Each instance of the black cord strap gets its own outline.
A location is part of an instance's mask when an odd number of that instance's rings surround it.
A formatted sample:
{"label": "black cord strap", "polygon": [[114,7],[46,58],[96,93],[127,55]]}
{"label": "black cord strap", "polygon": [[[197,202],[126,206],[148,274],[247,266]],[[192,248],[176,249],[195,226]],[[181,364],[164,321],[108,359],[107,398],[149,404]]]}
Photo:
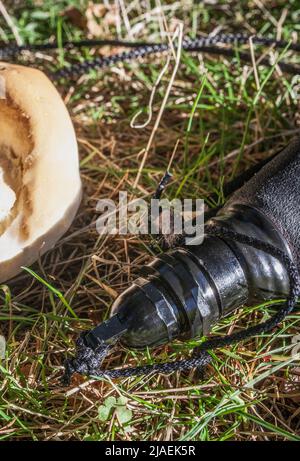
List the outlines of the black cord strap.
{"label": "black cord strap", "polygon": [[[19,54],[25,51],[46,51],[55,50],[60,48],[69,50],[86,47],[100,47],[109,46],[129,48],[157,47],[162,51],[169,48],[168,44],[145,42],[108,39],[83,39],[85,40],[55,42],[36,44],[30,44],[22,45],[10,44],[0,47],[0,57],[1,59]],[[296,51],[300,51],[300,44],[276,39],[254,35],[250,35],[242,33],[229,34],[222,33],[211,36],[203,37],[198,37],[194,39],[187,38],[183,40],[183,47],[190,51],[195,50],[196,52],[199,48],[217,45],[218,43],[229,44],[236,43],[240,45],[249,43],[250,38],[254,44],[265,46],[273,46],[278,49],[282,49],[287,47],[291,50]]]}
{"label": "black cord strap", "polygon": [[[114,40],[83,40],[79,41],[67,41],[60,44],[63,49],[70,50],[82,47],[90,47],[117,46],[131,48],[131,50],[106,57],[98,57],[60,69],[52,74],[52,78],[56,79],[63,78],[75,78],[93,69],[99,69],[122,62],[126,62],[149,55],[161,53],[166,51],[170,48],[168,43],[156,43],[134,42]],[[236,54],[233,49],[223,48],[215,45],[222,44],[228,45],[232,44],[243,45],[249,43],[250,37],[254,44],[265,46],[272,46],[277,49],[289,48],[289,50],[300,51],[300,44],[264,37],[247,35],[240,33],[235,34],[218,34],[213,36],[201,37],[194,39],[184,39],[182,45],[183,50],[190,52],[195,52],[199,51],[208,53],[232,57]],[[60,45],[56,42],[43,44],[31,44],[19,46],[15,45],[8,45],[0,48],[0,59],[9,59],[18,55],[25,51],[47,51],[59,49]],[[296,74],[300,74],[300,68],[288,63],[278,63],[278,66],[287,73]],[[244,53],[240,53],[241,60],[251,63],[251,55]],[[261,60],[261,64],[266,65],[270,65],[269,59],[265,58]]]}
{"label": "black cord strap", "polygon": [[111,349],[111,347],[104,344],[100,346],[94,351],[85,345],[83,337],[80,337],[77,344],[77,354],[75,359],[68,360],[65,365],[65,373],[63,379],[63,384],[69,385],[72,374],[76,372],[87,374],[91,376],[115,378],[136,376],[154,374],[165,374],[177,371],[183,371],[195,368],[201,369],[211,361],[211,358],[207,351],[230,345],[244,340],[255,335],[258,335],[269,331],[276,327],[295,307],[300,291],[300,278],[298,270],[291,258],[283,251],[272,245],[255,238],[230,230],[218,225],[213,225],[206,228],[207,234],[251,246],[267,253],[281,261],[285,266],[289,277],[290,291],[285,303],[271,318],[266,321],[248,328],[239,332],[224,336],[218,336],[202,343],[199,347],[200,353],[192,358],[159,364],[108,370],[104,370],[100,368],[102,361]]}
{"label": "black cord strap", "polygon": [[[253,43],[265,46],[273,45],[277,49],[288,48],[294,51],[300,51],[300,45],[283,41],[278,41],[264,37],[252,36],[241,34],[217,34],[219,35],[198,38],[193,40],[187,39],[183,40],[182,45],[182,49],[188,52],[195,52],[200,51],[212,54],[223,55],[232,57],[236,54],[233,49],[220,48],[215,45],[220,44],[226,44],[224,45],[235,44],[240,45],[247,44],[251,38]],[[53,73],[52,77],[55,79],[66,78],[72,78],[77,77],[93,69],[99,69],[123,62],[127,62],[150,55],[161,53],[170,50],[169,44],[140,44],[132,50],[105,57],[97,57],[91,60],[76,64],[61,69]],[[277,63],[282,70],[292,74],[300,74],[300,68],[291,64],[285,63]],[[243,52],[240,56],[241,59],[251,63],[251,56]],[[270,66],[269,58],[263,58],[261,64]]]}

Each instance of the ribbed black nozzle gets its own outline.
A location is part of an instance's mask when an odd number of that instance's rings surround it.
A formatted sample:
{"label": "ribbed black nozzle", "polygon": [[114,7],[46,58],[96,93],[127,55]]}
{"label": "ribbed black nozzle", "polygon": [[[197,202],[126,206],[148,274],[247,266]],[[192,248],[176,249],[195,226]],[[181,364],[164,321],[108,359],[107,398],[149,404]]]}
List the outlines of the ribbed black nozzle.
{"label": "ribbed black nozzle", "polygon": [[[206,236],[202,245],[195,245],[174,249],[155,258],[143,271],[143,277],[138,278],[116,301],[112,308],[112,315],[118,314],[120,322],[127,327],[120,339],[129,348],[145,348],[169,342],[175,338],[184,339],[207,335],[215,323],[234,309],[253,299],[253,293],[257,294],[257,299],[270,299],[276,294],[284,294],[288,292],[288,281],[285,268],[273,257],[246,245],[234,244],[225,239],[213,236]],[[275,228],[266,217],[253,208],[244,206],[233,206],[215,218],[229,228],[261,239],[286,250],[285,243]]]}
{"label": "ribbed black nozzle", "polygon": [[233,196],[224,208],[209,222],[208,234],[202,244],[177,248],[157,257],[145,269],[142,276],[115,301],[112,310],[112,318],[77,340],[77,356],[66,363],[66,382],[74,372],[103,375],[103,371],[98,372],[98,367],[117,338],[127,346],[134,348],[159,345],[176,338],[191,338],[207,334],[218,319],[246,303],[288,296],[286,304],[271,319],[245,331],[206,341],[201,345],[202,355],[191,359],[158,365],[139,367],[135,369],[115,370],[109,376],[128,376],[186,369],[207,363],[207,356],[203,356],[204,351],[232,343],[272,329],[294,308],[299,292],[300,236],[300,209],[298,205],[300,190],[300,137],[278,155]]}

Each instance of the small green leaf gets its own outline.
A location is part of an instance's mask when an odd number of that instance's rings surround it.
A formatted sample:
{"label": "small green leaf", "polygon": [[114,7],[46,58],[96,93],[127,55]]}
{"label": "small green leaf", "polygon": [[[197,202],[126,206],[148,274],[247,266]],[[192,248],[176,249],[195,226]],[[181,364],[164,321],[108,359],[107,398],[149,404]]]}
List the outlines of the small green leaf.
{"label": "small green leaf", "polygon": [[104,404],[108,409],[110,409],[116,406],[116,401],[115,397],[111,396],[105,399]]}
{"label": "small green leaf", "polygon": [[116,409],[118,419],[121,424],[125,424],[129,422],[132,418],[132,411],[128,409],[124,406],[118,406]]}
{"label": "small green leaf", "polygon": [[104,405],[103,405],[99,407],[98,412],[98,416],[101,421],[107,421],[108,418],[110,413],[110,408]]}
{"label": "small green leaf", "polygon": [[128,398],[124,397],[126,396],[122,396],[117,399],[117,404],[121,406],[126,406],[127,402],[128,402]]}

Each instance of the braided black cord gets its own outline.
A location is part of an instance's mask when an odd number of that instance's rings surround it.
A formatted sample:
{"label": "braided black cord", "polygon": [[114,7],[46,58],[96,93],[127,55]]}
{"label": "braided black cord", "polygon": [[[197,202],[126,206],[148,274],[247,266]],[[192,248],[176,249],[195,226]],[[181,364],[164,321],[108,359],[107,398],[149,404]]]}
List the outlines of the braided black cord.
{"label": "braided black cord", "polygon": [[[193,40],[189,39],[183,40],[182,46],[183,50],[190,52],[202,51],[213,54],[234,56],[234,51],[214,46],[219,43],[226,44],[247,44],[252,37],[253,43],[266,46],[271,45],[278,49],[289,47],[289,49],[296,51],[300,51],[300,44],[290,43],[283,41],[278,41],[268,38],[256,36],[250,36],[242,34],[219,34],[214,36],[202,37]],[[63,68],[53,73],[53,79],[66,78],[73,78],[81,75],[93,69],[98,69],[122,62],[126,62],[150,55],[164,52],[170,49],[169,44],[146,44],[148,45],[139,44],[141,45],[132,50],[105,57],[97,57],[89,61],[86,61]],[[300,69],[290,64],[284,63],[279,64],[283,70],[293,74],[298,74]],[[246,54],[242,54],[241,58],[251,63],[251,56]],[[261,64],[270,65],[269,60],[265,57]]]}
{"label": "braided black cord", "polygon": [[73,41],[65,41],[60,44],[57,42],[34,44],[20,45],[14,44],[10,44],[0,47],[0,59],[5,59],[17,56],[18,55],[25,51],[33,52],[42,51],[49,51],[54,50],[61,49],[72,51],[70,50],[86,47],[90,48],[95,47],[102,47],[106,46],[132,48],[136,48],[143,47],[149,45],[155,45],[155,43],[139,42],[133,42],[118,40],[102,39],[104,40],[96,39],[85,39],[87,40]]}
{"label": "braided black cord", "polygon": [[[133,42],[114,40],[82,40],[80,41],[68,41],[62,43],[62,48],[70,50],[75,48],[84,47],[107,46],[105,45],[126,47],[135,49],[129,51],[120,53],[106,57],[97,57],[94,59],[66,67],[55,72],[51,75],[54,79],[65,78],[73,78],[87,72],[92,69],[98,69],[122,62],[125,62],[153,54],[161,53],[166,51],[170,48],[168,44],[156,43]],[[249,43],[250,37],[255,44],[266,46],[273,46],[277,49],[289,47],[290,50],[296,51],[300,51],[300,44],[296,43],[291,43],[281,40],[275,40],[271,38],[245,35],[241,33],[235,34],[218,34],[214,36],[202,37],[194,39],[187,39],[183,40],[183,48],[185,51],[192,52],[200,51],[219,55],[234,56],[234,50],[218,47],[217,44],[237,44],[241,45]],[[0,59],[8,59],[16,56],[24,51],[42,51],[53,50],[59,48],[58,42],[53,43],[25,45],[20,46],[16,45],[8,45],[0,48]],[[288,63],[280,63],[279,65],[283,71],[294,74],[300,73],[300,69]],[[245,61],[251,62],[251,55],[243,53],[239,57]],[[260,62],[265,65],[269,65],[269,60],[265,58]]]}
{"label": "braided black cord", "polygon": [[[290,257],[283,251],[272,245],[255,238],[230,230],[218,225],[211,225],[206,228],[207,234],[251,246],[267,253],[281,261],[285,266],[289,277],[290,291],[285,303],[279,311],[266,321],[248,328],[245,330],[225,336],[219,336],[204,342],[199,346],[200,354],[191,358],[177,361],[158,364],[135,367],[129,367],[121,369],[103,370],[99,368],[101,364],[97,359],[97,354],[101,354],[101,363],[109,350],[105,344],[95,351],[85,345],[83,340],[81,343],[81,354],[79,362],[77,357],[68,361],[67,360],[65,373],[63,380],[63,384],[69,384],[71,377],[74,372],[89,371],[90,375],[101,377],[118,378],[154,374],[166,374],[171,372],[188,370],[194,368],[201,369],[211,361],[211,358],[207,351],[226,346],[239,342],[255,335],[258,335],[269,331],[276,327],[295,307],[300,291],[300,280],[299,273],[296,266]],[[103,350],[106,347],[104,354]]]}
{"label": "braided black cord", "polygon": [[[77,41],[63,41],[60,45],[58,42],[20,45],[12,44],[5,45],[0,48],[0,58],[3,59],[7,57],[15,56],[25,51],[48,51],[61,48],[69,50],[85,47],[99,47],[110,46],[130,48],[141,48],[149,46],[154,47],[158,46],[163,48],[167,45],[159,43],[128,41],[109,39],[85,39]],[[278,40],[271,38],[240,33],[230,34],[223,33],[212,36],[200,37],[193,39],[184,39],[182,46],[191,51],[194,49],[196,52],[199,48],[217,45],[218,43],[229,44],[236,43],[241,45],[249,43],[250,38],[256,45],[270,46],[274,45],[276,49],[289,47],[290,50],[296,51],[300,51],[300,44],[296,43],[290,43],[284,40]]]}
{"label": "braided black cord", "polygon": [[84,335],[81,335],[76,342],[76,358],[66,360],[65,365],[65,371],[62,380],[62,385],[69,385],[73,374],[78,373],[90,376],[114,378],[121,378],[153,374],[167,374],[172,372],[188,370],[194,368],[204,368],[211,360],[210,355],[205,351],[201,351],[201,355],[187,359],[179,360],[172,362],[167,362],[160,364],[154,364],[136,367],[128,367],[120,369],[112,369],[104,370],[100,368],[103,361],[110,351],[113,346],[108,346],[104,344],[100,346],[95,350],[87,346],[84,341]]}
{"label": "braided black cord", "polygon": [[95,350],[86,346],[85,341],[85,336],[86,332],[83,332],[78,338],[76,342],[76,357],[72,359],[65,361],[65,372],[62,378],[62,383],[67,386],[70,382],[71,377],[75,372],[86,375],[94,375],[96,370],[98,370],[102,363],[104,359],[108,354],[112,346],[104,343],[99,347]]}

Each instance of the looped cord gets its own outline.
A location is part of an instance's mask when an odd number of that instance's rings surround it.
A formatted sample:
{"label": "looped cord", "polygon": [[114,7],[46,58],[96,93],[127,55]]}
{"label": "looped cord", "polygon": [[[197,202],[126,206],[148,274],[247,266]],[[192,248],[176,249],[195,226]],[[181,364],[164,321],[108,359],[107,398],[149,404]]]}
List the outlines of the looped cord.
{"label": "looped cord", "polygon": [[62,385],[69,385],[71,377],[75,372],[86,375],[94,375],[96,370],[98,370],[101,365],[103,361],[110,351],[113,345],[108,345],[104,343],[94,350],[91,348],[87,347],[84,340],[86,333],[87,332],[83,332],[77,339],[76,344],[76,357],[72,359],[66,360],[64,366],[65,368],[65,372],[62,378]]}
{"label": "looped cord", "polygon": [[100,368],[101,363],[112,347],[102,344],[95,352],[85,345],[82,336],[77,345],[77,357],[66,362],[65,373],[63,379],[63,384],[69,384],[72,374],[75,372],[91,375],[89,376],[115,378],[136,376],[154,374],[167,374],[176,371],[183,371],[195,368],[202,369],[211,361],[211,357],[207,351],[234,344],[244,340],[255,335],[261,334],[269,331],[276,327],[295,307],[300,291],[300,279],[298,269],[292,260],[285,252],[274,246],[260,240],[228,229],[215,224],[206,227],[206,233],[223,239],[227,239],[241,244],[248,245],[265,252],[276,258],[285,265],[288,275],[290,287],[289,295],[281,308],[271,318],[266,321],[248,328],[239,332],[224,336],[218,336],[212,339],[207,340],[198,347],[200,354],[191,358],[158,364],[135,367],[128,367],[119,369],[105,370]]}

